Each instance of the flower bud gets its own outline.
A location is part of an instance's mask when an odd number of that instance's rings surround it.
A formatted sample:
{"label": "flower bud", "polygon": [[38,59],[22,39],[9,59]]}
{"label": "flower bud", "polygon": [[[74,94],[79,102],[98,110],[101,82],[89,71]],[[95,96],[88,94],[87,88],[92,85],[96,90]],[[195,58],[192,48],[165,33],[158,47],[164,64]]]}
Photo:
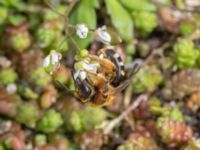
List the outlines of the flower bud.
{"label": "flower bud", "polygon": [[111,36],[110,35],[106,30],[106,26],[102,26],[104,27],[97,28],[97,31],[96,29],[95,34],[97,39],[105,44],[109,45],[111,41]]}
{"label": "flower bud", "polygon": [[44,59],[43,66],[46,72],[50,74],[54,74],[52,73],[54,72],[59,68],[60,64],[59,60],[60,61],[62,57],[62,55],[54,50],[52,50],[49,55],[46,55],[48,56]]}
{"label": "flower bud", "polygon": [[12,83],[10,85],[9,83],[6,87],[6,91],[10,94],[14,94],[16,92],[17,88],[16,84]]}

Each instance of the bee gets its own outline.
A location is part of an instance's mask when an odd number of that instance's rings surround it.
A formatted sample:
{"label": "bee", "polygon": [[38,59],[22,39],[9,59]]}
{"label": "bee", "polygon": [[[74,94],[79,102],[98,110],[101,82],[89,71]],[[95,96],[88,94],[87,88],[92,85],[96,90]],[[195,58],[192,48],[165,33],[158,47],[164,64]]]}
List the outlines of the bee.
{"label": "bee", "polygon": [[[104,48],[100,50],[99,49],[98,55],[99,57],[95,59],[98,60],[100,62],[102,62],[104,58],[105,59],[109,60],[114,66],[115,67],[111,67],[113,66],[107,63],[101,63],[104,64],[103,68],[107,71],[104,73],[107,78],[109,78],[109,80],[112,86],[117,87],[124,79],[125,81],[126,76],[124,64],[120,56],[115,51],[112,46],[108,48]],[[108,67],[110,68],[105,68]],[[94,57],[93,55],[92,57]]]}
{"label": "bee", "polygon": [[[58,81],[55,81],[59,84],[69,93],[73,95],[79,100],[84,103],[89,103],[95,106],[102,106],[110,104],[113,100],[116,93],[121,91],[128,86],[132,77],[138,70],[139,66],[137,64],[131,67],[130,72],[128,68],[127,70],[122,60],[116,51],[114,47],[110,47],[104,48],[99,51],[97,55],[87,54],[87,52],[80,50],[80,48],[75,41],[71,35],[68,31],[71,26],[74,30],[74,25],[69,25],[68,19],[71,9],[64,14],[61,14],[54,9],[54,6],[46,0],[45,3],[59,15],[65,18],[65,28],[66,26],[65,34],[78,49],[80,53],[75,57],[75,61],[72,72],[72,76],[75,86],[75,90],[70,90],[64,85]],[[73,2],[69,7],[73,8],[77,2]],[[121,42],[121,39],[117,40]],[[58,46],[62,45],[63,42]],[[99,30],[104,30],[103,28]]]}
{"label": "bee", "polygon": [[[133,75],[139,70],[140,66],[140,65],[136,64],[132,67],[131,71],[127,70],[122,61],[121,57],[117,54],[113,48],[104,48],[99,51],[97,55],[88,54],[87,56],[90,60],[90,63],[87,58],[86,60],[81,60],[83,64],[83,66],[81,69],[76,67],[77,64],[79,64],[79,61],[76,62],[74,66],[74,70],[72,72],[72,76],[75,86],[75,90],[73,91],[69,91],[65,86],[64,88],[72,94],[79,100],[83,103],[88,103],[94,106],[102,106],[110,104],[114,99],[116,93],[121,91],[125,89],[128,85]],[[94,64],[99,64],[99,66],[97,65]]]}
{"label": "bee", "polygon": [[109,85],[103,74],[99,73],[95,73],[89,72],[87,73],[87,77],[86,79],[82,81],[78,78],[75,81],[76,90],[74,94],[82,103],[88,103],[94,106],[101,106],[109,104],[113,99],[113,93],[112,86]]}

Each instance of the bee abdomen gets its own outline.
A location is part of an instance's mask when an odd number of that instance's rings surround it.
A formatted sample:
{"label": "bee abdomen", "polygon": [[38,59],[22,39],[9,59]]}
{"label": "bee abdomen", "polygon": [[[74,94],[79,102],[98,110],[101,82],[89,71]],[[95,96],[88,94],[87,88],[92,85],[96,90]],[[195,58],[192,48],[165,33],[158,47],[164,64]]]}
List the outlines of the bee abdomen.
{"label": "bee abdomen", "polygon": [[111,49],[109,49],[105,51],[106,54],[115,65],[117,69],[116,71],[116,75],[112,82],[112,83],[114,86],[118,86],[122,79],[123,80],[125,76],[125,69],[124,64],[121,58],[118,53],[117,53],[113,50]]}

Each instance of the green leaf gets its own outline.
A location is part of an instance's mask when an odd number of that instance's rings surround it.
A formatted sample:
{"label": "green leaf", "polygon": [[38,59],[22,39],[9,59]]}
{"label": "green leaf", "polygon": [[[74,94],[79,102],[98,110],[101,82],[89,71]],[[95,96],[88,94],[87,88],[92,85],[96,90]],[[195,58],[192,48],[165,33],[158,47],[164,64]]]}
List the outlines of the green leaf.
{"label": "green leaf", "polygon": [[26,19],[24,16],[20,15],[11,15],[9,16],[8,17],[8,22],[13,25],[17,26],[24,22]]}
{"label": "green leaf", "polygon": [[[77,7],[76,8],[72,13],[70,17],[70,22],[75,25],[78,24],[83,23],[87,25],[90,29],[94,29],[96,28],[97,20],[95,9],[96,4],[96,0],[81,0]],[[86,48],[93,39],[93,37],[91,33],[89,33],[87,38],[85,39],[79,39],[77,36],[75,39],[80,47],[83,49]]]}
{"label": "green leaf", "polygon": [[155,5],[147,0],[120,0],[120,1],[124,6],[132,11],[156,11],[156,9],[157,9]]}
{"label": "green leaf", "polygon": [[0,0],[0,4],[1,4],[6,7],[12,7],[20,11],[20,10],[24,10],[26,8],[26,4],[22,1],[20,0]]}
{"label": "green leaf", "polygon": [[133,37],[133,23],[131,18],[127,11],[123,8],[119,2],[115,0],[105,0],[106,4],[107,10],[111,17],[112,22],[114,26],[117,30],[122,38],[126,41],[130,41]]}

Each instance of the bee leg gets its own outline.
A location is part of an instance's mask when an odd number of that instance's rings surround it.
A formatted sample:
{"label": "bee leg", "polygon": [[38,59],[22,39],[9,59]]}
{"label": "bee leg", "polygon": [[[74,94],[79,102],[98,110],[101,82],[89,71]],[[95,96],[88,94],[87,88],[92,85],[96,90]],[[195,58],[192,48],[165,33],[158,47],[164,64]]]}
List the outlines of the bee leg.
{"label": "bee leg", "polygon": [[125,72],[127,72],[127,78],[131,78],[141,69],[143,65],[143,61],[140,59],[136,60],[133,62],[133,63],[125,65]]}
{"label": "bee leg", "polygon": [[100,87],[104,87],[105,85],[106,83],[107,85],[107,81],[105,77],[101,74],[100,73],[98,74],[88,71],[86,71],[88,76],[88,78],[87,78],[91,85],[94,86],[98,86],[100,89]]}

